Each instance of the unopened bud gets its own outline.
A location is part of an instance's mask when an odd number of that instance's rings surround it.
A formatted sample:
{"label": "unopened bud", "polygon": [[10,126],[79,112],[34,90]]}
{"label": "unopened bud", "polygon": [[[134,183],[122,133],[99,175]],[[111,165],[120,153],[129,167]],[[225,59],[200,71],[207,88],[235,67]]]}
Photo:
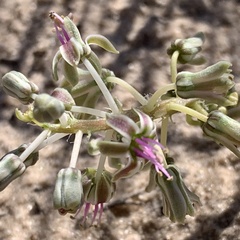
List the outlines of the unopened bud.
{"label": "unopened bud", "polygon": [[228,68],[232,65],[226,61],[221,61],[199,72],[193,73],[185,71],[178,73],[177,77],[176,84],[177,95],[182,98],[188,99],[189,98],[201,98],[208,101],[219,104],[219,105],[228,106],[232,104],[236,104],[235,100],[236,96],[235,92],[229,92],[234,86],[235,84],[233,80],[233,75],[229,73],[232,71]]}
{"label": "unopened bud", "polygon": [[206,124],[205,122],[202,127],[203,131],[206,135],[214,140],[214,141],[223,145],[230,149],[236,156],[240,157],[240,153],[237,148],[238,147],[240,146],[240,123],[221,112],[219,111],[214,111],[209,114]]}
{"label": "unopened bud", "polygon": [[32,94],[37,94],[38,92],[38,87],[33,83],[28,80],[22,73],[15,71],[9,71],[11,72],[5,74],[2,78],[2,82],[3,90],[9,95],[21,101],[21,103],[26,104],[30,104],[32,101],[33,103]]}
{"label": "unopened bud", "polygon": [[58,174],[57,177],[56,183],[53,196],[53,200],[54,208],[58,210],[60,214],[75,213],[80,206],[82,205],[83,201],[83,191],[81,179],[82,179],[80,170],[73,168],[67,168],[65,169],[61,169]]}
{"label": "unopened bud", "polygon": [[[39,153],[38,152],[34,152],[32,153],[25,159],[23,163],[24,163],[26,168],[33,165],[38,161],[39,157]],[[27,148],[30,144],[22,144],[22,145],[8,153],[9,154],[11,153],[18,156],[19,157]]]}
{"label": "unopened bud", "polygon": [[75,105],[75,102],[72,96],[71,95],[66,89],[62,88],[58,88],[54,89],[51,95],[53,97],[59,100],[64,103],[64,105],[66,110],[70,110],[73,105]]}
{"label": "unopened bud", "polygon": [[60,118],[63,113],[64,113],[65,109],[63,102],[47,94],[39,94],[35,99],[33,109],[33,115],[36,120],[40,122],[51,122],[56,120]]}
{"label": "unopened bud", "polygon": [[204,42],[204,37],[203,33],[198,33],[193,37],[185,39],[178,39],[173,42],[172,43],[170,48],[168,48],[167,53],[168,55],[172,56],[175,51],[178,51],[179,53],[178,62],[184,64],[188,63],[191,64],[201,64],[205,62],[205,59],[201,56],[197,56],[198,53],[202,50],[202,46]]}
{"label": "unopened bud", "polygon": [[20,158],[18,156],[11,153],[6,155],[0,160],[0,191],[4,190],[12,181],[18,177],[23,174],[26,168],[24,164]]}

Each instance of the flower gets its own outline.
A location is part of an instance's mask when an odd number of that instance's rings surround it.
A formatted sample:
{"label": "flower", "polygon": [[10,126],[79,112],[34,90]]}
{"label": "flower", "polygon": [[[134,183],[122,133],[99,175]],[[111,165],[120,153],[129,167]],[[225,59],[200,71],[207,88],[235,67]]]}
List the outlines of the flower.
{"label": "flower", "polygon": [[194,208],[194,204],[201,205],[199,197],[189,190],[184,183],[179,171],[175,165],[170,164],[168,167],[169,174],[170,172],[173,179],[169,180],[155,173],[151,173],[155,176],[155,182],[160,188],[162,193],[163,199],[163,211],[164,215],[168,217],[173,222],[183,223],[185,219],[186,215],[194,216],[195,209]]}
{"label": "flower", "polygon": [[64,103],[56,98],[44,93],[42,94],[40,94],[35,98],[33,106],[33,116],[37,121],[42,122],[51,122],[56,120],[61,117],[62,114],[64,113],[65,109]]}
{"label": "flower", "polygon": [[83,202],[83,189],[81,179],[82,179],[81,172],[81,171],[75,168],[72,168],[68,167],[70,168],[61,169],[58,174],[56,182],[53,196],[53,200],[54,208],[58,210],[60,214],[64,215],[68,213],[75,213],[82,204]]}
{"label": "flower", "polygon": [[202,56],[198,56],[198,53],[202,50],[202,46],[204,42],[204,34],[200,32],[193,37],[192,37],[185,39],[176,39],[167,50],[167,55],[172,56],[175,51],[179,52],[178,62],[182,64],[187,64],[185,63],[192,64],[201,64],[205,62],[205,60]]}
{"label": "flower", "polygon": [[176,85],[176,91],[178,96],[185,99],[192,98],[201,98],[209,102],[215,103],[219,105],[226,106],[232,106],[237,104],[238,100],[238,95],[234,88],[235,84],[233,80],[234,76],[231,73],[231,63],[224,61],[220,61],[213,65],[212,65],[201,71],[194,73],[183,71],[177,74]]}
{"label": "flower", "polygon": [[8,95],[17,99],[22,103],[26,105],[27,105],[33,102],[33,95],[36,95],[39,91],[37,86],[33,83],[28,80],[22,73],[15,71],[11,71],[7,73],[2,77],[2,83],[3,89]]}
{"label": "flower", "polygon": [[12,153],[9,153],[0,159],[0,191],[4,190],[13,180],[20,176],[25,172],[26,168],[25,164],[22,161],[18,156]]}
{"label": "flower", "polygon": [[216,142],[223,145],[233,152],[236,156],[240,158],[240,150],[239,152],[238,148],[240,145],[240,123],[221,112],[216,110],[217,111],[212,111],[208,116],[208,118],[206,122],[202,125],[202,129],[205,135],[209,137],[215,141]]}
{"label": "flower", "polygon": [[170,180],[171,177],[165,168],[165,158],[163,152],[163,147],[156,139],[156,125],[148,115],[144,113],[139,110],[134,110],[139,118],[139,124],[135,123],[132,119],[127,116],[120,114],[113,114],[107,116],[107,124],[118,133],[122,136],[121,142],[117,142],[101,141],[98,144],[100,152],[111,157],[121,157],[129,155],[128,162],[125,166],[115,173],[113,180],[115,181],[120,178],[127,177],[131,176],[137,172],[148,162],[154,165],[157,172],[163,174]]}
{"label": "flower", "polygon": [[80,52],[82,48],[78,46],[80,45],[79,41],[81,41],[81,38],[79,33],[78,30],[74,29],[75,25],[74,24],[69,17],[65,17],[63,18],[56,13],[54,12],[50,12],[49,15],[50,17],[53,21],[57,36],[61,44],[60,48],[59,49],[62,56],[66,62],[72,66],[76,66],[79,63],[81,54]]}
{"label": "flower", "polygon": [[[100,174],[102,175],[98,178],[97,179],[96,174],[97,170],[90,168],[88,168],[83,171],[82,180],[84,197],[85,207],[83,216],[82,223],[86,223],[87,221],[87,217],[92,206],[94,207],[92,218],[90,225],[92,225],[96,219],[98,214],[98,224],[100,223],[102,214],[103,212],[103,207],[104,203],[109,202],[113,195],[116,189],[116,186],[114,182],[112,182],[112,174],[109,172],[105,170]],[[82,207],[80,207],[77,212],[73,218],[75,218],[78,216],[82,209]]]}

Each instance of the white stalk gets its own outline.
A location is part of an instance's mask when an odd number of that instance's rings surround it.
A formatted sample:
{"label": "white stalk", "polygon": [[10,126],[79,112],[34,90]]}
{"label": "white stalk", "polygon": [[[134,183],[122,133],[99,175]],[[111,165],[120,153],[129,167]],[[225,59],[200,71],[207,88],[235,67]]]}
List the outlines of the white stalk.
{"label": "white stalk", "polygon": [[103,81],[95,69],[89,61],[88,59],[84,59],[83,62],[83,63],[88,70],[89,71],[96,82],[98,86],[105,98],[107,102],[113,113],[118,113],[119,111],[119,110],[116,103],[115,102],[111,94],[107,88]]}
{"label": "white stalk", "polygon": [[31,153],[35,151],[40,144],[45,140],[47,136],[50,132],[49,130],[44,130],[29,146],[20,156],[20,159],[23,161],[25,161]]}
{"label": "white stalk", "polygon": [[68,135],[70,134],[67,133],[56,133],[54,134],[45,140],[36,148],[35,152],[36,152],[49,145]]}
{"label": "white stalk", "polygon": [[83,132],[79,130],[75,135],[75,139],[74,141],[73,148],[70,161],[69,167],[71,168],[75,168],[77,163],[78,158],[81,144],[82,140]]}
{"label": "white stalk", "polygon": [[69,111],[77,113],[83,113],[93,115],[99,117],[105,118],[106,116],[106,112],[104,111],[99,110],[91,108],[79,106],[72,106],[71,110]]}

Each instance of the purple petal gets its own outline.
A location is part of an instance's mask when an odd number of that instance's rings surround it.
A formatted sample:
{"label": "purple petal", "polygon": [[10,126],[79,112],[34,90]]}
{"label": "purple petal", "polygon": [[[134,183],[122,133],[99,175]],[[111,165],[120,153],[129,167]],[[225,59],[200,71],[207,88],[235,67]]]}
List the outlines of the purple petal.
{"label": "purple petal", "polygon": [[112,114],[107,116],[107,120],[106,121],[108,125],[119,133],[119,134],[128,139],[131,140],[132,136],[136,134],[139,130],[138,126],[137,125],[133,120],[128,117],[124,115],[118,114]]}

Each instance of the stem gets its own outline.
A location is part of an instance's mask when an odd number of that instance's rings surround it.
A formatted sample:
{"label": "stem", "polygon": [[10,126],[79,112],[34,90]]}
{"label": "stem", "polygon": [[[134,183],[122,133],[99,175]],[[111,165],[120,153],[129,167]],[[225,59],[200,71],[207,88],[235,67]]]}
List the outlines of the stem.
{"label": "stem", "polygon": [[71,112],[82,113],[88,114],[104,118],[106,117],[106,112],[104,111],[99,110],[86,107],[78,106],[72,106],[71,110],[70,110]]}
{"label": "stem", "polygon": [[161,133],[160,140],[161,144],[165,147],[167,146],[167,137],[168,127],[169,117],[167,116],[163,118],[162,118]]}
{"label": "stem", "polygon": [[29,146],[20,156],[20,159],[23,161],[25,161],[32,152],[34,152],[34,150],[36,150],[39,145],[45,140],[47,136],[50,132],[49,130],[44,130]]}
{"label": "stem", "polygon": [[128,83],[119,78],[115,77],[109,77],[105,80],[108,82],[115,83],[119,85],[125,89],[132,94],[135,99],[142,105],[146,105],[148,102],[137,90]]}
{"label": "stem", "polygon": [[87,58],[83,59],[83,63],[88,70],[89,71],[96,82],[98,86],[105,98],[107,102],[113,113],[118,113],[119,111],[119,110],[116,103],[115,102],[111,94],[107,88],[103,81],[95,69],[89,61],[90,60],[86,59]]}
{"label": "stem", "polygon": [[173,110],[184,113],[193,117],[194,117],[203,122],[206,122],[208,118],[208,117],[192,109],[182,105],[175,103],[170,103],[166,105],[166,110],[168,111]]}
{"label": "stem", "polygon": [[[97,182],[101,177],[102,172],[103,172],[106,159],[106,155],[102,154],[101,153],[97,169],[95,180]],[[109,141],[111,139],[113,131],[112,130],[108,130],[107,132],[106,130],[106,133],[104,141]]]}
{"label": "stem", "polygon": [[82,131],[78,131],[75,135],[75,138],[72,152],[71,157],[70,163],[69,166],[71,168],[75,168],[76,166],[77,161],[80,149],[82,138],[83,134]]}
{"label": "stem", "polygon": [[179,51],[175,51],[172,56],[171,59],[171,63],[170,67],[171,75],[172,82],[174,83],[176,82],[177,70],[177,62],[179,55]]}
{"label": "stem", "polygon": [[151,111],[153,110],[154,106],[157,102],[159,98],[167,92],[171,90],[174,90],[175,88],[175,83],[172,83],[162,87],[155,92],[148,101],[146,108],[146,110],[150,112]]}
{"label": "stem", "polygon": [[35,152],[36,152],[40,150],[48,145],[49,145],[68,135],[70,134],[67,133],[58,133],[54,134],[42,142],[35,150]]}

